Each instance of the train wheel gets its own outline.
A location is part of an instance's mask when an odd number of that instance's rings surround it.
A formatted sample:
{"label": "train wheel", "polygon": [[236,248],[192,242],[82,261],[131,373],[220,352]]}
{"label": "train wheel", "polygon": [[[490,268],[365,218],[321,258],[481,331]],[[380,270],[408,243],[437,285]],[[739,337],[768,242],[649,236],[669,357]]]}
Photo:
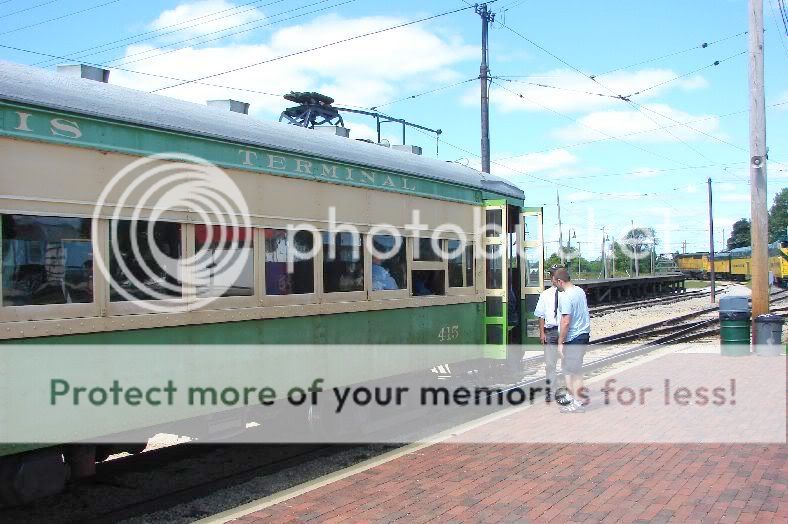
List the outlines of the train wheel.
{"label": "train wheel", "polygon": [[7,505],[23,505],[43,497],[54,495],[63,491],[69,475],[69,469],[59,450],[44,450],[7,458],[0,460],[0,504]]}

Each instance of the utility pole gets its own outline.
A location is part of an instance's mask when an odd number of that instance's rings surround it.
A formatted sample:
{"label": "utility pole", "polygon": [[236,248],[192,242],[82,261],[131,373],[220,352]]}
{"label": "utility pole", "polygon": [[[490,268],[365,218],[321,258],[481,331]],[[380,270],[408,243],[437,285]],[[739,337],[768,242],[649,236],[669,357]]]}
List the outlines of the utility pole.
{"label": "utility pole", "polygon": [[683,254],[686,254],[687,248],[687,242],[685,239],[682,243],[682,250]]}
{"label": "utility pole", "polygon": [[565,256],[563,248],[562,224],[561,219],[561,215],[560,198],[558,190],[556,188],[556,195],[558,214],[559,236],[559,254],[562,266],[565,264]]}
{"label": "utility pole", "polygon": [[751,225],[752,264],[751,268],[752,282],[752,318],[769,312],[768,250],[767,182],[764,77],[763,16],[763,0],[749,0],[748,8],[749,18],[749,38],[750,146]]}
{"label": "utility pole", "polygon": [[615,278],[615,269],[616,271],[615,260],[616,256],[615,249],[615,239],[614,237],[610,239],[611,243],[611,270],[610,274],[612,278]]}
{"label": "utility pole", "polygon": [[606,279],[608,278],[608,272],[606,256],[606,239],[605,228],[604,225],[601,229],[602,235],[602,239],[601,258],[603,270],[603,278]]}
{"label": "utility pole", "polygon": [[489,11],[486,2],[475,6],[475,10],[482,20],[482,59],[480,67],[481,97],[481,145],[482,171],[485,173],[490,173],[490,145],[489,122],[489,84],[490,86],[488,59],[488,31],[489,23],[494,21],[495,14]]}
{"label": "utility pole", "polygon": [[723,227],[722,232],[722,237],[721,241],[722,247],[722,251],[725,251],[726,249],[726,243],[725,230]]}
{"label": "utility pole", "polygon": [[713,208],[712,185],[712,181],[710,176],[707,181],[708,185],[709,224],[709,234],[710,248],[709,259],[710,269],[711,297],[711,302],[716,303],[715,267],[715,258],[713,224]]}

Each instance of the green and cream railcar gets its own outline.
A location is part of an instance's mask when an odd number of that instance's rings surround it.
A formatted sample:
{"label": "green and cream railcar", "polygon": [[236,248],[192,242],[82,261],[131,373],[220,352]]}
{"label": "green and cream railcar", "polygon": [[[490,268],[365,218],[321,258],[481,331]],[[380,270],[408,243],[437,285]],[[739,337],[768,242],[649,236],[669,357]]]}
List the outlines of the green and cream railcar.
{"label": "green and cream railcar", "polygon": [[[298,127],[262,121],[244,115],[0,61],[0,157],[2,161],[2,304],[0,308],[0,340],[13,344],[476,344],[483,348],[483,356],[496,361],[519,355],[517,347],[538,337],[531,311],[543,283],[541,209],[524,207],[524,192],[506,181],[457,165]],[[104,201],[102,214],[93,217],[99,197],[115,175],[141,158],[163,153],[192,154],[221,168],[240,191],[248,207],[249,227],[237,229],[228,249],[249,249],[251,262],[233,286],[207,305],[195,300],[194,289],[173,290],[165,275],[154,275],[147,284],[170,291],[169,311],[151,311],[152,298],[127,281],[119,283],[129,294],[119,294],[96,265],[98,257],[113,262],[109,246],[115,240],[129,250],[133,240],[123,222],[152,218],[156,211],[131,197],[122,207]],[[331,208],[338,223],[352,224],[365,236],[377,225],[389,224],[406,238],[398,256],[386,262],[394,284],[380,290],[373,285],[372,256],[366,251],[332,260],[324,256]],[[176,260],[189,258],[206,238],[206,225],[189,209],[168,209],[150,226],[155,246]],[[17,477],[27,462],[56,479],[71,455],[66,447],[39,449],[34,445],[0,445],[0,477],[6,481]],[[298,224],[305,227],[295,237],[304,247],[316,247],[316,257],[296,262],[294,271],[283,271],[286,229]],[[434,255],[423,237],[435,234],[445,243],[456,244],[460,230],[472,241],[463,255],[449,260]],[[408,229],[414,208],[427,226],[416,239]],[[117,239],[110,239],[109,217],[114,213],[121,223]],[[8,485],[0,487],[7,499],[28,498],[40,493],[9,493]],[[483,233],[486,224],[498,224],[502,230]],[[156,160],[150,165],[166,168],[167,160]],[[349,246],[340,232],[336,244]]]}

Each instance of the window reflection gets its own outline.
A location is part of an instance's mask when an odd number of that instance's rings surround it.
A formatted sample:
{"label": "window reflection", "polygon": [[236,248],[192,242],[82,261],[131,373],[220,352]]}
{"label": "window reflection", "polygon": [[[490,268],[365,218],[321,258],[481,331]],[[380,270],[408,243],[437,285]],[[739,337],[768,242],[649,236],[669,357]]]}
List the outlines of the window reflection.
{"label": "window reflection", "polygon": [[445,295],[445,271],[441,270],[415,270],[412,272],[413,278],[413,287],[412,292],[413,296]]}
{"label": "window reflection", "polygon": [[306,254],[312,251],[314,244],[314,235],[309,231],[296,231],[292,236],[292,242],[288,242],[288,231],[281,229],[265,229],[265,269],[266,295],[276,295],[305,294],[314,292],[314,261],[312,257],[307,258]]}
{"label": "window reflection", "polygon": [[496,244],[486,246],[486,289],[502,289],[502,276],[503,274],[501,246],[500,244]]}
{"label": "window reflection", "polygon": [[464,285],[463,281],[464,273],[463,267],[464,255],[464,250],[460,249],[460,240],[449,240],[447,250],[448,253],[455,253],[448,261],[448,265],[449,287],[463,287]]}
{"label": "window reflection", "polygon": [[436,251],[431,238],[418,238],[417,247],[418,248],[414,253],[414,261],[439,262],[443,260],[442,255],[440,251],[443,247],[443,240],[437,240],[436,243],[440,249]]}
{"label": "window reflection", "polygon": [[[180,278],[181,240],[181,225],[177,223],[121,220],[111,222],[110,233],[110,277],[112,281],[110,288],[110,301],[143,300],[152,300],[166,298],[178,298],[182,296],[182,286]],[[139,257],[134,252],[134,242],[139,250]],[[113,246],[113,239],[117,240],[117,251]]]}
{"label": "window reflection", "polygon": [[324,256],[323,269],[323,278],[324,292],[328,293],[337,292],[364,291],[364,282],[362,236],[347,232],[332,233],[323,233],[323,252]]}
{"label": "window reflection", "polygon": [[19,215],[2,215],[2,305],[7,306],[88,303],[93,302],[93,263],[90,219]]}
{"label": "window reflection", "polygon": [[198,276],[195,283],[198,297],[254,296],[254,270],[253,229],[220,225],[210,226],[199,224],[195,226],[195,254],[204,251],[195,261],[195,272]]}

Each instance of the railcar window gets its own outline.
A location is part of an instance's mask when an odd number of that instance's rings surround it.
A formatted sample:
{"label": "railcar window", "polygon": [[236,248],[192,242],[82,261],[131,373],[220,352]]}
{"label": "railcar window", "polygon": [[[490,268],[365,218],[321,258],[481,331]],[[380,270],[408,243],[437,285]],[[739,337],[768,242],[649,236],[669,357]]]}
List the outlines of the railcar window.
{"label": "railcar window", "polygon": [[373,235],[373,245],[378,253],[385,256],[381,258],[372,255],[371,277],[372,279],[372,291],[391,290],[407,289],[407,267],[406,242],[404,238],[400,237],[400,247],[395,252],[396,238],[390,235]]}
{"label": "railcar window", "polygon": [[496,237],[502,234],[503,230],[502,209],[488,209],[486,212],[486,222],[485,233],[487,237]]}
{"label": "railcar window", "polygon": [[364,255],[362,235],[357,235],[347,232],[329,234],[323,232],[323,284],[325,293],[359,291],[364,291]]}
{"label": "railcar window", "polygon": [[266,295],[273,295],[308,294],[314,292],[314,258],[307,255],[313,250],[314,242],[314,235],[308,231],[296,231],[292,236],[292,240],[288,243],[288,231],[280,229],[265,229],[265,267]]}
{"label": "railcar window", "polygon": [[2,304],[6,306],[39,305],[74,303],[91,303],[93,299],[93,262],[90,219],[19,215],[2,215]]}
{"label": "railcar window", "polygon": [[502,277],[503,273],[502,260],[502,252],[500,243],[486,246],[486,289],[502,289]]}
{"label": "railcar window", "polygon": [[542,278],[539,269],[541,250],[542,249],[530,247],[525,249],[525,271],[526,287],[533,287],[540,286],[540,278]]}
{"label": "railcar window", "polygon": [[437,244],[439,248],[437,251],[434,245],[433,247],[433,242],[431,238],[418,238],[413,256],[415,261],[434,262],[439,262],[443,260],[441,251],[444,246],[444,240],[438,240]]}
{"label": "railcar window", "polygon": [[466,281],[465,285],[470,287],[474,285],[474,271],[475,267],[474,248],[473,244],[469,243],[465,249],[465,261]]}
{"label": "railcar window", "polygon": [[114,302],[130,300],[152,300],[170,297],[177,298],[182,297],[182,284],[180,278],[180,263],[182,255],[181,225],[176,223],[122,220],[110,223],[110,277],[112,281],[110,288],[110,300]]}
{"label": "railcar window", "polygon": [[445,295],[445,271],[441,270],[415,270],[412,272],[413,278],[413,287],[412,292],[413,296]]}
{"label": "railcar window", "polygon": [[448,265],[449,287],[463,287],[464,268],[463,267],[465,251],[464,249],[460,249],[460,240],[449,240],[447,252],[455,254],[448,261]]}
{"label": "railcar window", "polygon": [[254,295],[254,266],[253,229],[220,225],[212,226],[197,224],[195,228],[195,266],[196,279],[195,284],[197,295],[201,297],[211,297],[250,296]]}

